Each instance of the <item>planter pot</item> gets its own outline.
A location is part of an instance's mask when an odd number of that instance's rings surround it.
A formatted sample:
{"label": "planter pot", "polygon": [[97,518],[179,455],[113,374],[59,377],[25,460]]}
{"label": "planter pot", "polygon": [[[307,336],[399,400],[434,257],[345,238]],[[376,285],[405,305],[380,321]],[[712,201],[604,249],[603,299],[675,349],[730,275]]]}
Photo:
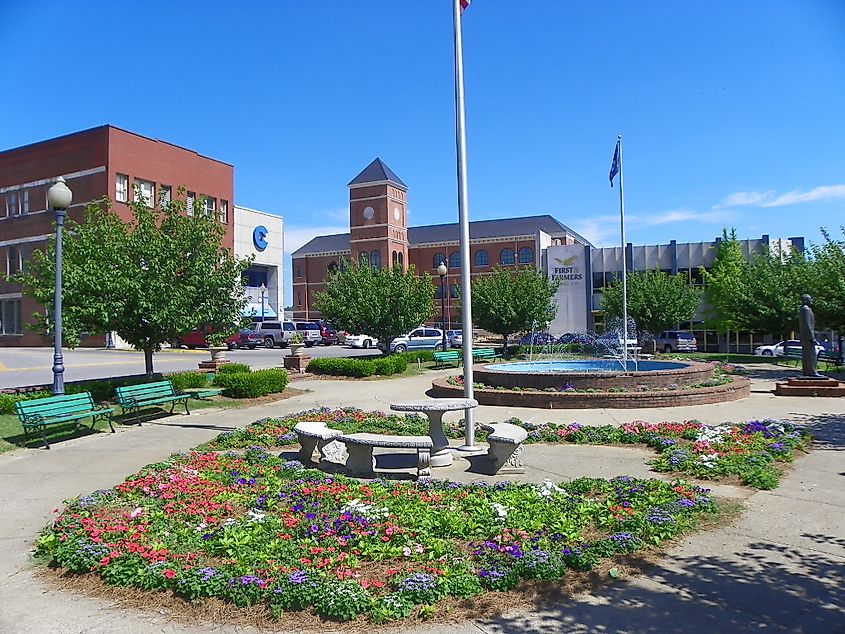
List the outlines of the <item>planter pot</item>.
{"label": "planter pot", "polygon": [[291,354],[292,355],[300,356],[302,354],[302,350],[305,346],[305,344],[291,343],[290,345],[289,343]]}
{"label": "planter pot", "polygon": [[212,362],[218,362],[226,360],[227,358],[228,347],[224,346],[214,346],[209,348],[210,353]]}

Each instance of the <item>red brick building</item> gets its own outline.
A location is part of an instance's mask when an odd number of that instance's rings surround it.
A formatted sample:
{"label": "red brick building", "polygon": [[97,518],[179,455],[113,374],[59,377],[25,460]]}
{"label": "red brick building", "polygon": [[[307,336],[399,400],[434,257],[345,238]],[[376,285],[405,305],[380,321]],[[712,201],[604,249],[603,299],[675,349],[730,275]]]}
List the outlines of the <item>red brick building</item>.
{"label": "red brick building", "polygon": [[[460,280],[460,256],[459,227],[458,223],[411,227],[407,226],[407,186],[377,157],[371,164],[349,183],[350,233],[316,237],[292,254],[292,302],[294,319],[313,319],[321,316],[313,307],[314,293],[324,290],[326,274],[331,268],[339,266],[341,259],[361,261],[375,267],[413,265],[418,274],[428,273],[435,278],[438,287],[435,295],[437,322],[440,314],[440,292],[437,268],[441,260],[447,264],[446,288],[447,306],[447,326],[461,322],[456,302]],[[547,246],[579,244],[589,245],[588,241],[549,215],[470,222],[471,276],[487,275],[496,264],[515,268],[530,265],[542,268],[542,255]]]}
{"label": "red brick building", "polygon": [[[132,217],[127,203],[135,194],[136,186],[141,187],[141,196],[155,204],[160,195],[173,196],[180,185],[186,188],[189,201],[205,198],[206,209],[227,227],[222,246],[233,249],[233,208],[234,166],[166,142],[149,138],[108,125],[83,131],[9,150],[0,152],[0,346],[49,346],[52,342],[24,328],[33,312],[44,310],[35,301],[22,295],[20,286],[3,281],[5,276],[23,268],[33,250],[44,248],[46,239],[55,233],[54,216],[47,208],[46,192],[56,177],[63,176],[73,193],[73,203],[68,212],[69,219],[82,220],[86,203],[109,195],[119,218],[127,221]],[[89,340],[88,345],[103,345],[103,336]]]}

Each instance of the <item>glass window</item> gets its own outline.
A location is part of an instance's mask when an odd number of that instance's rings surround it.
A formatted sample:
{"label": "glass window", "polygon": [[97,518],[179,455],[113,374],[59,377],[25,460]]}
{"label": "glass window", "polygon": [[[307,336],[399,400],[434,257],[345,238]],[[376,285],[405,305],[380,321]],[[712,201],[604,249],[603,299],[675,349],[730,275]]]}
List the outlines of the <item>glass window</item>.
{"label": "glass window", "polygon": [[7,194],[7,214],[9,217],[16,216],[21,214],[21,192],[17,191],[9,191]]}
{"label": "glass window", "polygon": [[484,267],[489,266],[489,258],[488,254],[486,250],[478,250],[475,255],[475,266],[480,267]]}
{"label": "glass window", "polygon": [[128,184],[129,182],[128,175],[116,173],[115,190],[115,197],[118,202],[128,202]]}
{"label": "glass window", "polygon": [[401,271],[404,271],[404,255],[401,251],[398,254],[398,261],[399,267]]}
{"label": "glass window", "polygon": [[302,293],[298,291],[297,294],[297,305],[300,306],[302,305],[301,294]]}
{"label": "glass window", "polygon": [[20,206],[20,213],[25,214],[29,212],[29,190],[23,190],[19,192]]}
{"label": "glass window", "polygon": [[459,285],[457,284],[452,284],[450,287],[450,298],[455,299],[459,298]]}
{"label": "glass window", "polygon": [[424,334],[424,329],[418,329],[413,331],[410,335],[412,337],[422,337]]}
{"label": "glass window", "polygon": [[428,337],[438,337],[442,336],[442,333],[437,330],[431,329],[425,329],[425,336]]}
{"label": "glass window", "polygon": [[530,247],[524,247],[519,249],[518,256],[518,262],[521,264],[530,264],[534,262],[533,251]]}
{"label": "glass window", "polygon": [[203,195],[203,208],[206,216],[210,218],[216,218],[216,198],[210,197]]}
{"label": "glass window", "polygon": [[20,270],[21,261],[20,263],[20,252],[17,245],[9,245],[7,248],[7,272],[9,276],[16,273]]}
{"label": "glass window", "polygon": [[296,276],[301,278],[302,274],[301,266],[297,264],[296,269]]}
{"label": "glass window", "polygon": [[436,286],[435,287],[435,291],[434,298],[440,300],[438,299],[442,299],[443,295],[442,290],[442,286],[438,285]]}
{"label": "glass window", "polygon": [[380,252],[375,250],[370,253],[370,265],[375,269],[379,269],[381,266]]}
{"label": "glass window", "polygon": [[460,253],[461,252],[457,251],[452,253],[449,257],[449,261],[448,265],[450,269],[460,269],[461,264]]}
{"label": "glass window", "polygon": [[359,255],[359,260],[361,265],[364,266],[368,266],[369,264],[369,253],[367,252],[361,252]]}
{"label": "glass window", "polygon": [[441,263],[446,263],[447,261],[445,254],[441,253],[437,253],[433,258],[433,269],[437,269]]}
{"label": "glass window", "polygon": [[218,221],[223,224],[228,224],[228,201],[221,198],[219,208],[218,217]]}
{"label": "glass window", "polygon": [[168,185],[160,185],[160,196],[161,206],[165,207],[171,202],[172,196],[172,187]]}
{"label": "glass window", "polygon": [[22,334],[21,307],[21,299],[11,299],[0,302],[0,334]]}
{"label": "glass window", "polygon": [[196,193],[188,191],[186,198],[186,211],[187,215],[192,216],[194,215],[194,205],[196,198]]}
{"label": "glass window", "polygon": [[136,178],[134,179],[135,191],[135,202],[140,202],[148,207],[152,207],[155,201],[154,190],[154,183],[152,182]]}
{"label": "glass window", "polygon": [[338,270],[338,266],[337,262],[330,262],[327,268],[327,272],[331,274],[337,272]]}
{"label": "glass window", "polygon": [[515,258],[513,249],[505,248],[500,252],[499,263],[502,265],[511,265],[515,264]]}

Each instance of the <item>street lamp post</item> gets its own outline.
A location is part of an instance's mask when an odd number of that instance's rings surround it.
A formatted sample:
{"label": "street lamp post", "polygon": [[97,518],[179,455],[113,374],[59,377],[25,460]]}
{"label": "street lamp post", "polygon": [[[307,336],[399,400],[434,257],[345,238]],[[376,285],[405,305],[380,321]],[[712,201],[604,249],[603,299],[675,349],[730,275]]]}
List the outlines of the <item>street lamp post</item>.
{"label": "street lamp post", "polygon": [[445,262],[441,262],[438,267],[437,271],[440,277],[441,303],[441,311],[442,341],[442,349],[444,352],[447,348],[446,337],[445,299],[445,293],[444,288],[445,280],[448,270]]}
{"label": "street lamp post", "polygon": [[261,320],[263,323],[265,314],[264,305],[264,298],[267,291],[266,285],[263,282],[259,288],[261,303]]}
{"label": "street lamp post", "polygon": [[64,395],[64,370],[62,350],[62,231],[67,209],[72,201],[72,192],[67,186],[63,177],[59,176],[47,192],[47,201],[49,206],[53,208],[55,214],[56,232],[55,259],[54,317],[54,334],[53,395]]}

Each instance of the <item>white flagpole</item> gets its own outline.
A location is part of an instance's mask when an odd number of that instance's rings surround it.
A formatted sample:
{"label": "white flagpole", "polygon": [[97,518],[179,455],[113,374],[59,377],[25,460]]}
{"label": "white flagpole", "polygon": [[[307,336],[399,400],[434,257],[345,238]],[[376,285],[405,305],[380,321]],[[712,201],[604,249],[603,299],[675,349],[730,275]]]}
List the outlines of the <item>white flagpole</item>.
{"label": "white flagpole", "polygon": [[623,295],[622,299],[623,321],[623,365],[626,372],[628,368],[627,364],[628,352],[628,325],[627,321],[628,317],[627,304],[627,262],[624,211],[624,191],[622,138],[622,134],[618,135],[619,153],[619,185],[620,207],[621,240],[622,252],[622,287]]}
{"label": "white flagpole", "polygon": [[[458,206],[460,226],[461,281],[462,344],[464,375],[464,398],[473,398],[472,344],[473,340],[471,304],[470,251],[469,235],[466,145],[461,23],[461,0],[453,0],[455,76],[456,128],[458,195]],[[467,452],[478,452],[479,448],[475,445],[473,408],[467,408],[464,415],[465,427],[465,444],[458,449]]]}

